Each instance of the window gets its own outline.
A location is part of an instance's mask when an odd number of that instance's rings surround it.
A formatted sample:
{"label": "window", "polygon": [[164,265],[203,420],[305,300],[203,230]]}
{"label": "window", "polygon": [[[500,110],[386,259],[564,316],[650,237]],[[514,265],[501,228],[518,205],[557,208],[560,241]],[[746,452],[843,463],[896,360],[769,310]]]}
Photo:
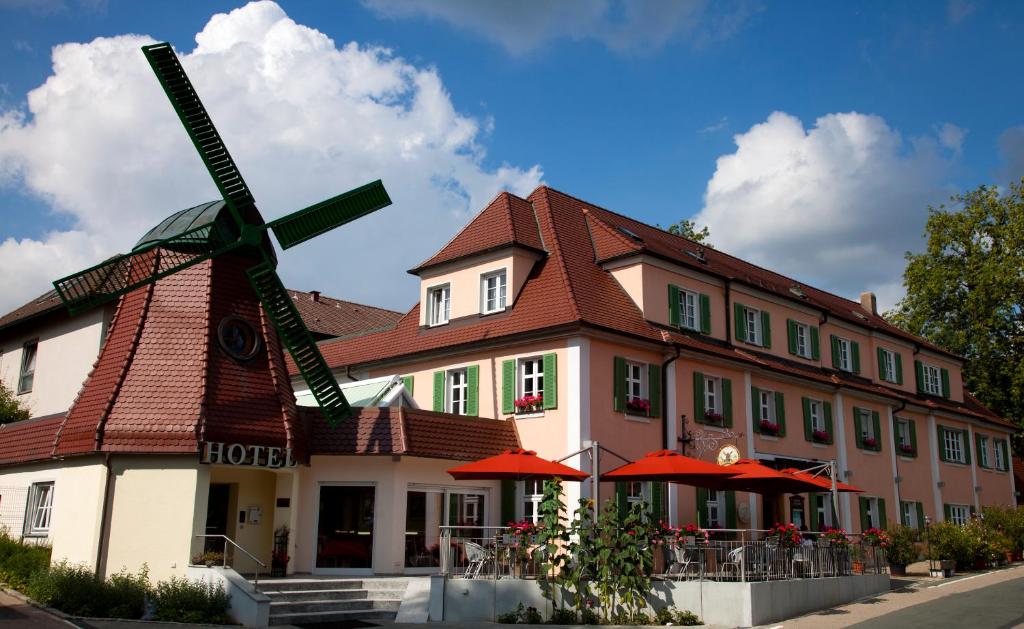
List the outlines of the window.
{"label": "window", "polygon": [[468,394],[467,369],[456,369],[448,372],[447,377],[446,406],[446,411],[453,414],[466,415],[468,411]]}
{"label": "window", "polygon": [[947,505],[948,519],[952,522],[959,525],[964,525],[970,520],[970,508],[965,505]]}
{"label": "window", "polygon": [[942,395],[941,372],[938,367],[924,363],[923,368],[923,386],[925,393],[933,395]]}
{"label": "window", "polygon": [[642,502],[649,503],[650,483],[641,481],[632,481],[627,483],[627,502],[630,507],[635,503],[640,503]]}
{"label": "window", "polygon": [[816,521],[818,524],[818,529],[823,531],[834,526],[833,510],[831,494],[815,494],[815,501]]}
{"label": "window", "polygon": [[805,358],[811,358],[811,346],[809,340],[809,328],[806,324],[795,323],[793,328],[795,341],[796,354]]}
{"label": "window", "polygon": [[540,505],[543,501],[544,481],[534,479],[522,481],[522,493],[523,519],[536,523],[540,520]]}
{"label": "window", "polygon": [[54,483],[52,482],[35,483],[31,486],[26,511],[24,530],[24,536],[47,536],[50,527],[54,488]]}
{"label": "window", "polygon": [[892,351],[881,348],[879,350],[880,363],[879,367],[880,371],[880,378],[886,381],[893,382],[897,382],[897,374],[896,355]]}
{"label": "window", "polygon": [[23,348],[22,360],[17,392],[20,394],[30,392],[33,387],[34,375],[38,345],[38,341],[32,341],[25,344]]}
{"label": "window", "polygon": [[804,518],[804,497],[797,495],[790,496],[790,522],[795,525],[798,529],[806,529]]}
{"label": "window", "polygon": [[943,444],[945,456],[945,460],[962,463],[966,463],[963,433],[958,430],[943,429]]}
{"label": "window", "polygon": [[866,524],[867,528],[881,528],[879,501],[877,498],[863,498],[866,504],[866,508],[863,515],[866,519],[862,524]]}
{"label": "window", "polygon": [[826,432],[827,429],[822,408],[822,402],[817,400],[810,400],[808,405],[812,431],[822,432]]}
{"label": "window", "polygon": [[707,499],[706,503],[707,507],[708,521],[706,524],[707,528],[722,528],[724,520],[724,500],[725,492],[709,489],[707,492]]}
{"label": "window", "polygon": [[851,342],[847,339],[839,337],[836,337],[836,343],[838,351],[838,368],[842,370],[852,372],[853,370],[852,354],[851,349]]}
{"label": "window", "polygon": [[638,400],[645,400],[645,381],[646,365],[633,362],[626,362],[626,382],[627,402]]}
{"label": "window", "polygon": [[987,436],[977,435],[978,460],[978,464],[982,467],[986,468],[990,468],[990,461],[988,444],[989,440]]}
{"label": "window", "polygon": [[872,414],[871,412],[865,409],[856,409],[856,413],[861,417],[860,425],[862,442],[866,444],[866,445],[872,441],[876,441],[876,436],[874,433],[874,424]]}
{"label": "window", "polygon": [[500,311],[505,309],[506,305],[506,290],[507,278],[505,269],[500,271],[491,273],[482,276],[481,283],[481,298],[482,312],[486,314]]}
{"label": "window", "polygon": [[920,528],[922,524],[917,521],[917,510],[915,502],[901,501],[901,511],[903,525],[913,528]]}
{"label": "window", "polygon": [[683,290],[680,290],[680,326],[694,330],[701,330],[699,295],[695,293]]}
{"label": "window", "polygon": [[716,377],[705,376],[705,413],[709,414],[713,413],[718,414],[722,414],[721,393],[721,379]]}
{"label": "window", "polygon": [[759,418],[762,420],[766,420],[772,423],[776,423],[776,420],[774,392],[762,390],[759,393],[759,403],[760,411]]}
{"label": "window", "polygon": [[1006,441],[993,441],[994,451],[995,468],[998,470],[1003,471],[1007,470],[1007,462],[1005,458],[1005,452],[1004,447],[1006,447]]}
{"label": "window", "polygon": [[744,320],[746,328],[746,341],[755,345],[762,345],[762,336],[760,311],[750,308],[744,308]]}
{"label": "window", "polygon": [[435,287],[428,290],[428,324],[432,326],[445,324],[449,322],[450,310],[450,285]]}
{"label": "window", "polygon": [[543,361],[542,357],[534,357],[519,360],[520,373],[519,394],[520,397],[532,396],[539,396],[543,395],[544,387]]}

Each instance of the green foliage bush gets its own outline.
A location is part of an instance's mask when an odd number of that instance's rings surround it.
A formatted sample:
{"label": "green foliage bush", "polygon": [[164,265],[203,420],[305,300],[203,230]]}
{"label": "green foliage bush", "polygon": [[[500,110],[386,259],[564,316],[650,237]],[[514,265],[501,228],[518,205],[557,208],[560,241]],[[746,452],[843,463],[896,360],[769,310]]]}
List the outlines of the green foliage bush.
{"label": "green foliage bush", "polygon": [[136,575],[123,571],[110,577],[107,581],[98,580],[91,569],[83,565],[71,565],[64,561],[48,569],[36,572],[28,584],[27,594],[38,602],[75,616],[138,619],[144,615],[146,597],[149,591],[148,572],[145,567]]}
{"label": "green foliage bush", "polygon": [[155,605],[155,619],[162,621],[226,624],[231,622],[227,612],[229,605],[229,597],[221,584],[203,583],[173,576],[169,581],[159,582],[154,589],[153,594]]}
{"label": "green foliage bush", "polygon": [[887,533],[890,542],[885,549],[886,559],[890,564],[905,565],[912,563],[917,560],[919,554],[915,541],[918,535],[917,529],[898,524],[889,527]]}
{"label": "green foliage bush", "polygon": [[11,588],[24,592],[33,574],[40,571],[45,571],[50,562],[51,549],[47,546],[24,543],[11,537],[6,528],[0,528],[0,582],[6,583]]}

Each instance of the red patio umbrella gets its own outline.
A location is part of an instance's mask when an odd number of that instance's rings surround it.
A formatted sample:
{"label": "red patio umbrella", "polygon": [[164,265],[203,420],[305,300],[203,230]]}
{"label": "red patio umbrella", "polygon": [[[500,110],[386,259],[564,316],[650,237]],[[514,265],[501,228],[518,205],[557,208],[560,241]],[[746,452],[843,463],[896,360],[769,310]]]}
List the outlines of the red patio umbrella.
{"label": "red patio umbrella", "polygon": [[[831,491],[832,487],[831,478],[822,476],[814,476],[802,470],[795,468],[787,468],[782,470],[783,473],[789,474],[801,479],[815,484],[820,488],[827,491]],[[837,481],[836,488],[838,492],[848,492],[863,493],[864,490],[849,484]]]}
{"label": "red patio umbrella", "polygon": [[556,477],[566,480],[581,481],[587,478],[589,474],[557,462],[550,461],[537,456],[536,452],[517,448],[505,451],[501,454],[461,465],[446,471],[457,480],[519,480],[528,479],[549,480]]}
{"label": "red patio umbrella", "polygon": [[661,450],[647,453],[643,458],[601,475],[602,480],[619,481],[666,481],[695,486],[704,486],[708,483],[714,483],[731,477],[737,473],[729,467],[722,466],[686,456],[672,450]]}
{"label": "red patio umbrella", "polygon": [[821,490],[821,486],[814,481],[782,472],[769,467],[756,460],[748,459],[740,459],[735,463],[726,467],[736,475],[715,482],[705,486],[711,489],[732,490],[763,494],[778,494],[816,492]]}

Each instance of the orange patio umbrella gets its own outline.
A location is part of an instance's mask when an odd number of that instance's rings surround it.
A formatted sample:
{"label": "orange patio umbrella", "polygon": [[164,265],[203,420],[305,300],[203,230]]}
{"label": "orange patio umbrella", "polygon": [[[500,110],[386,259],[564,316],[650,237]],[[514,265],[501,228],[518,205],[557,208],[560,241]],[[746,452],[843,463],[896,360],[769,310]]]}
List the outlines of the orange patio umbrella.
{"label": "orange patio umbrella", "polygon": [[[828,491],[832,490],[831,478],[820,476],[814,476],[802,470],[795,468],[787,468],[782,470],[783,473],[789,474],[806,481],[813,483],[821,489]],[[837,481],[835,489],[839,492],[848,492],[863,493],[864,490],[849,484]]]}
{"label": "orange patio umbrella", "polygon": [[521,480],[528,479],[549,480],[556,477],[566,480],[581,481],[589,477],[589,474],[563,464],[538,457],[536,452],[517,448],[505,451],[501,454],[451,468],[447,471],[455,480]]}
{"label": "orange patio umbrella", "polygon": [[713,489],[731,490],[762,494],[784,494],[793,493],[816,492],[821,490],[821,486],[814,481],[782,472],[769,467],[756,460],[750,459],[740,459],[735,463],[726,467],[735,474],[706,486]]}
{"label": "orange patio umbrella", "polygon": [[705,486],[734,476],[736,472],[728,467],[685,456],[675,451],[667,450],[648,452],[644,457],[601,475],[602,480],[617,481],[666,481],[695,486]]}

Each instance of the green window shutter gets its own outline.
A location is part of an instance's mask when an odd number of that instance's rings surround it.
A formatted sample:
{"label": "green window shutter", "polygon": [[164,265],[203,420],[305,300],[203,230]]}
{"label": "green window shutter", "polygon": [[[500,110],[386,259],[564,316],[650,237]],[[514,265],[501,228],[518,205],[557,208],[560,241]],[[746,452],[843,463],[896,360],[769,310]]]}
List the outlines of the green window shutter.
{"label": "green window shutter", "polygon": [[901,353],[895,352],[895,358],[896,384],[903,385],[904,381],[903,373],[902,358]]}
{"label": "green window shutter", "polygon": [[512,480],[501,480],[501,522],[505,524],[515,521],[516,517],[516,481]]}
{"label": "green window shutter", "polygon": [[709,515],[707,508],[708,491],[706,488],[698,487],[696,489],[696,502],[697,526],[702,528],[708,526]]}
{"label": "green window shutter", "polygon": [[854,407],[853,412],[854,417],[855,439],[856,446],[861,449],[864,449],[862,418],[862,414],[859,408]]}
{"label": "green window shutter", "polygon": [[514,403],[516,395],[516,360],[504,360],[502,363],[502,412],[507,415],[512,415],[515,411]]}
{"label": "green window shutter", "polygon": [[543,356],[543,408],[548,410],[557,408],[558,397],[557,374],[557,353],[548,353]]}
{"label": "green window shutter", "polygon": [[882,451],[882,436],[880,418],[880,413],[877,411],[872,411],[873,433],[876,440],[876,446],[873,450]]}
{"label": "green window shutter", "polygon": [[818,520],[818,508],[820,504],[821,496],[820,494],[813,492],[809,492],[808,497],[808,507],[807,520],[809,524],[809,530],[814,531],[820,531],[820,524]]}
{"label": "green window shutter", "polygon": [[862,532],[870,528],[869,509],[869,502],[867,498],[862,497],[858,497],[861,529]]}
{"label": "green window shutter", "polygon": [[706,294],[700,294],[699,298],[700,304],[700,331],[705,334],[711,334],[711,318],[710,297]]}
{"label": "green window shutter", "polygon": [[439,412],[444,412],[445,408],[445,371],[436,371],[433,375],[433,410]]}
{"label": "green window shutter", "polygon": [[650,409],[648,415],[656,418],[661,416],[661,388],[662,384],[661,379],[661,369],[660,365],[654,364],[648,364],[648,385]]}
{"label": "green window shutter", "polygon": [[839,339],[834,335],[830,335],[830,339],[832,358],[832,365],[834,369],[839,369],[841,365]]}
{"label": "green window shutter", "polygon": [[948,369],[942,368],[940,369],[941,379],[942,395],[945,399],[950,397],[950,382],[949,373]]}
{"label": "green window shutter", "polygon": [[620,481],[615,483],[615,495],[618,514],[620,519],[625,517],[628,512],[629,508],[627,490],[627,486],[625,482]]}
{"label": "green window shutter", "polygon": [[910,525],[905,516],[905,512],[904,507],[908,503],[904,501],[900,501],[898,505],[898,516],[899,524],[905,526]]}
{"label": "green window shutter", "polygon": [[879,520],[879,528],[883,530],[887,528],[887,516],[886,511],[885,500],[881,498],[877,498],[877,504]]}
{"label": "green window shutter", "polygon": [[945,434],[945,429],[942,425],[937,426],[938,448],[938,455],[941,461],[948,461],[946,454],[945,442],[944,438]]}
{"label": "green window shutter", "polygon": [[706,423],[704,412],[705,396],[705,378],[703,373],[694,371],[693,376],[694,385],[693,388],[694,410],[694,421],[700,423]]}
{"label": "green window shutter", "polygon": [[966,430],[962,430],[964,447],[963,450],[965,457],[965,462],[967,465],[971,465],[971,456],[969,438],[969,432]]}
{"label": "green window shutter", "polygon": [[736,502],[735,491],[729,489],[726,493],[726,524],[725,528],[731,529],[735,529],[737,524],[736,511]]}
{"label": "green window shutter", "polygon": [[669,324],[678,327],[681,325],[680,291],[680,289],[676,285],[668,284]]}
{"label": "green window shutter", "polygon": [[943,504],[944,516],[945,521],[952,521],[952,510],[951,505],[947,504]]}
{"label": "green window shutter", "polygon": [[791,319],[787,319],[787,338],[788,352],[793,355],[797,355],[796,322]]}
{"label": "green window shutter", "polygon": [[1002,460],[1003,464],[1000,468],[1001,471],[1008,471],[1009,467],[1010,457],[1008,442],[1007,440],[1002,440],[997,443],[1003,453]]}
{"label": "green window shutter", "polygon": [[762,418],[761,414],[760,395],[760,389],[752,386],[750,391],[753,412],[752,423],[752,428],[755,433],[761,433],[760,422]]}
{"label": "green window shutter", "polygon": [[975,452],[979,466],[985,468],[989,467],[984,464],[984,459],[982,455],[982,437],[979,433],[975,433]]}
{"label": "green window shutter", "polygon": [[656,481],[651,483],[651,501],[650,510],[655,523],[659,521],[663,518],[663,506],[664,502],[663,498],[665,487],[665,483]]}
{"label": "green window shutter", "polygon": [[733,424],[733,414],[732,393],[731,380],[726,378],[721,379],[722,387],[723,409],[723,423],[724,427],[732,428]]}
{"label": "green window shutter", "polygon": [[879,347],[877,350],[877,359],[879,379],[884,381],[889,379],[889,376],[886,372],[886,364],[884,358],[885,354],[883,349]]}
{"label": "green window shutter", "polygon": [[784,437],[786,433],[786,424],[785,407],[784,394],[777,391],[774,394],[774,398],[776,414],[776,419],[779,427],[778,436],[780,437]]}
{"label": "green window shutter", "polygon": [[861,368],[859,347],[859,343],[855,341],[850,341],[851,352],[852,358],[852,367],[853,373],[858,374],[861,372]]}
{"label": "green window shutter", "polygon": [[410,375],[402,377],[403,386],[409,395],[412,396],[414,392],[414,376]]}
{"label": "green window shutter", "polygon": [[467,415],[472,416],[479,416],[479,365],[472,365],[467,367]]}
{"label": "green window shutter", "polygon": [[813,442],[813,428],[811,418],[811,413],[810,409],[811,401],[808,397],[802,397],[802,401],[803,419],[805,439],[810,442]]}
{"label": "green window shutter", "polygon": [[923,364],[920,360],[915,360],[915,368],[916,384],[916,388],[919,393],[924,392],[924,381]]}
{"label": "green window shutter", "polygon": [[822,403],[824,416],[826,432],[829,434],[829,443],[832,443],[834,439],[833,427],[832,406],[830,402],[826,401]]}
{"label": "green window shutter", "polygon": [[739,303],[734,303],[734,318],[735,340],[740,341],[746,341],[746,324],[744,314],[744,306]]}
{"label": "green window shutter", "polygon": [[915,502],[915,506],[917,515],[917,528],[920,530],[924,530],[925,519],[923,505],[921,502]]}
{"label": "green window shutter", "polygon": [[914,457],[918,456],[917,455],[917,446],[916,423],[914,419],[908,419],[908,427],[909,435],[911,446],[914,451]]}
{"label": "green window shutter", "polygon": [[771,336],[770,313],[765,310],[761,310],[761,317],[762,346],[766,348],[771,348]]}
{"label": "green window shutter", "polygon": [[615,412],[624,412],[625,408],[626,394],[626,363],[625,358],[616,356],[614,359],[613,380],[613,407]]}
{"label": "green window shutter", "polygon": [[810,327],[811,356],[812,360],[820,360],[820,344],[819,331],[817,327]]}

